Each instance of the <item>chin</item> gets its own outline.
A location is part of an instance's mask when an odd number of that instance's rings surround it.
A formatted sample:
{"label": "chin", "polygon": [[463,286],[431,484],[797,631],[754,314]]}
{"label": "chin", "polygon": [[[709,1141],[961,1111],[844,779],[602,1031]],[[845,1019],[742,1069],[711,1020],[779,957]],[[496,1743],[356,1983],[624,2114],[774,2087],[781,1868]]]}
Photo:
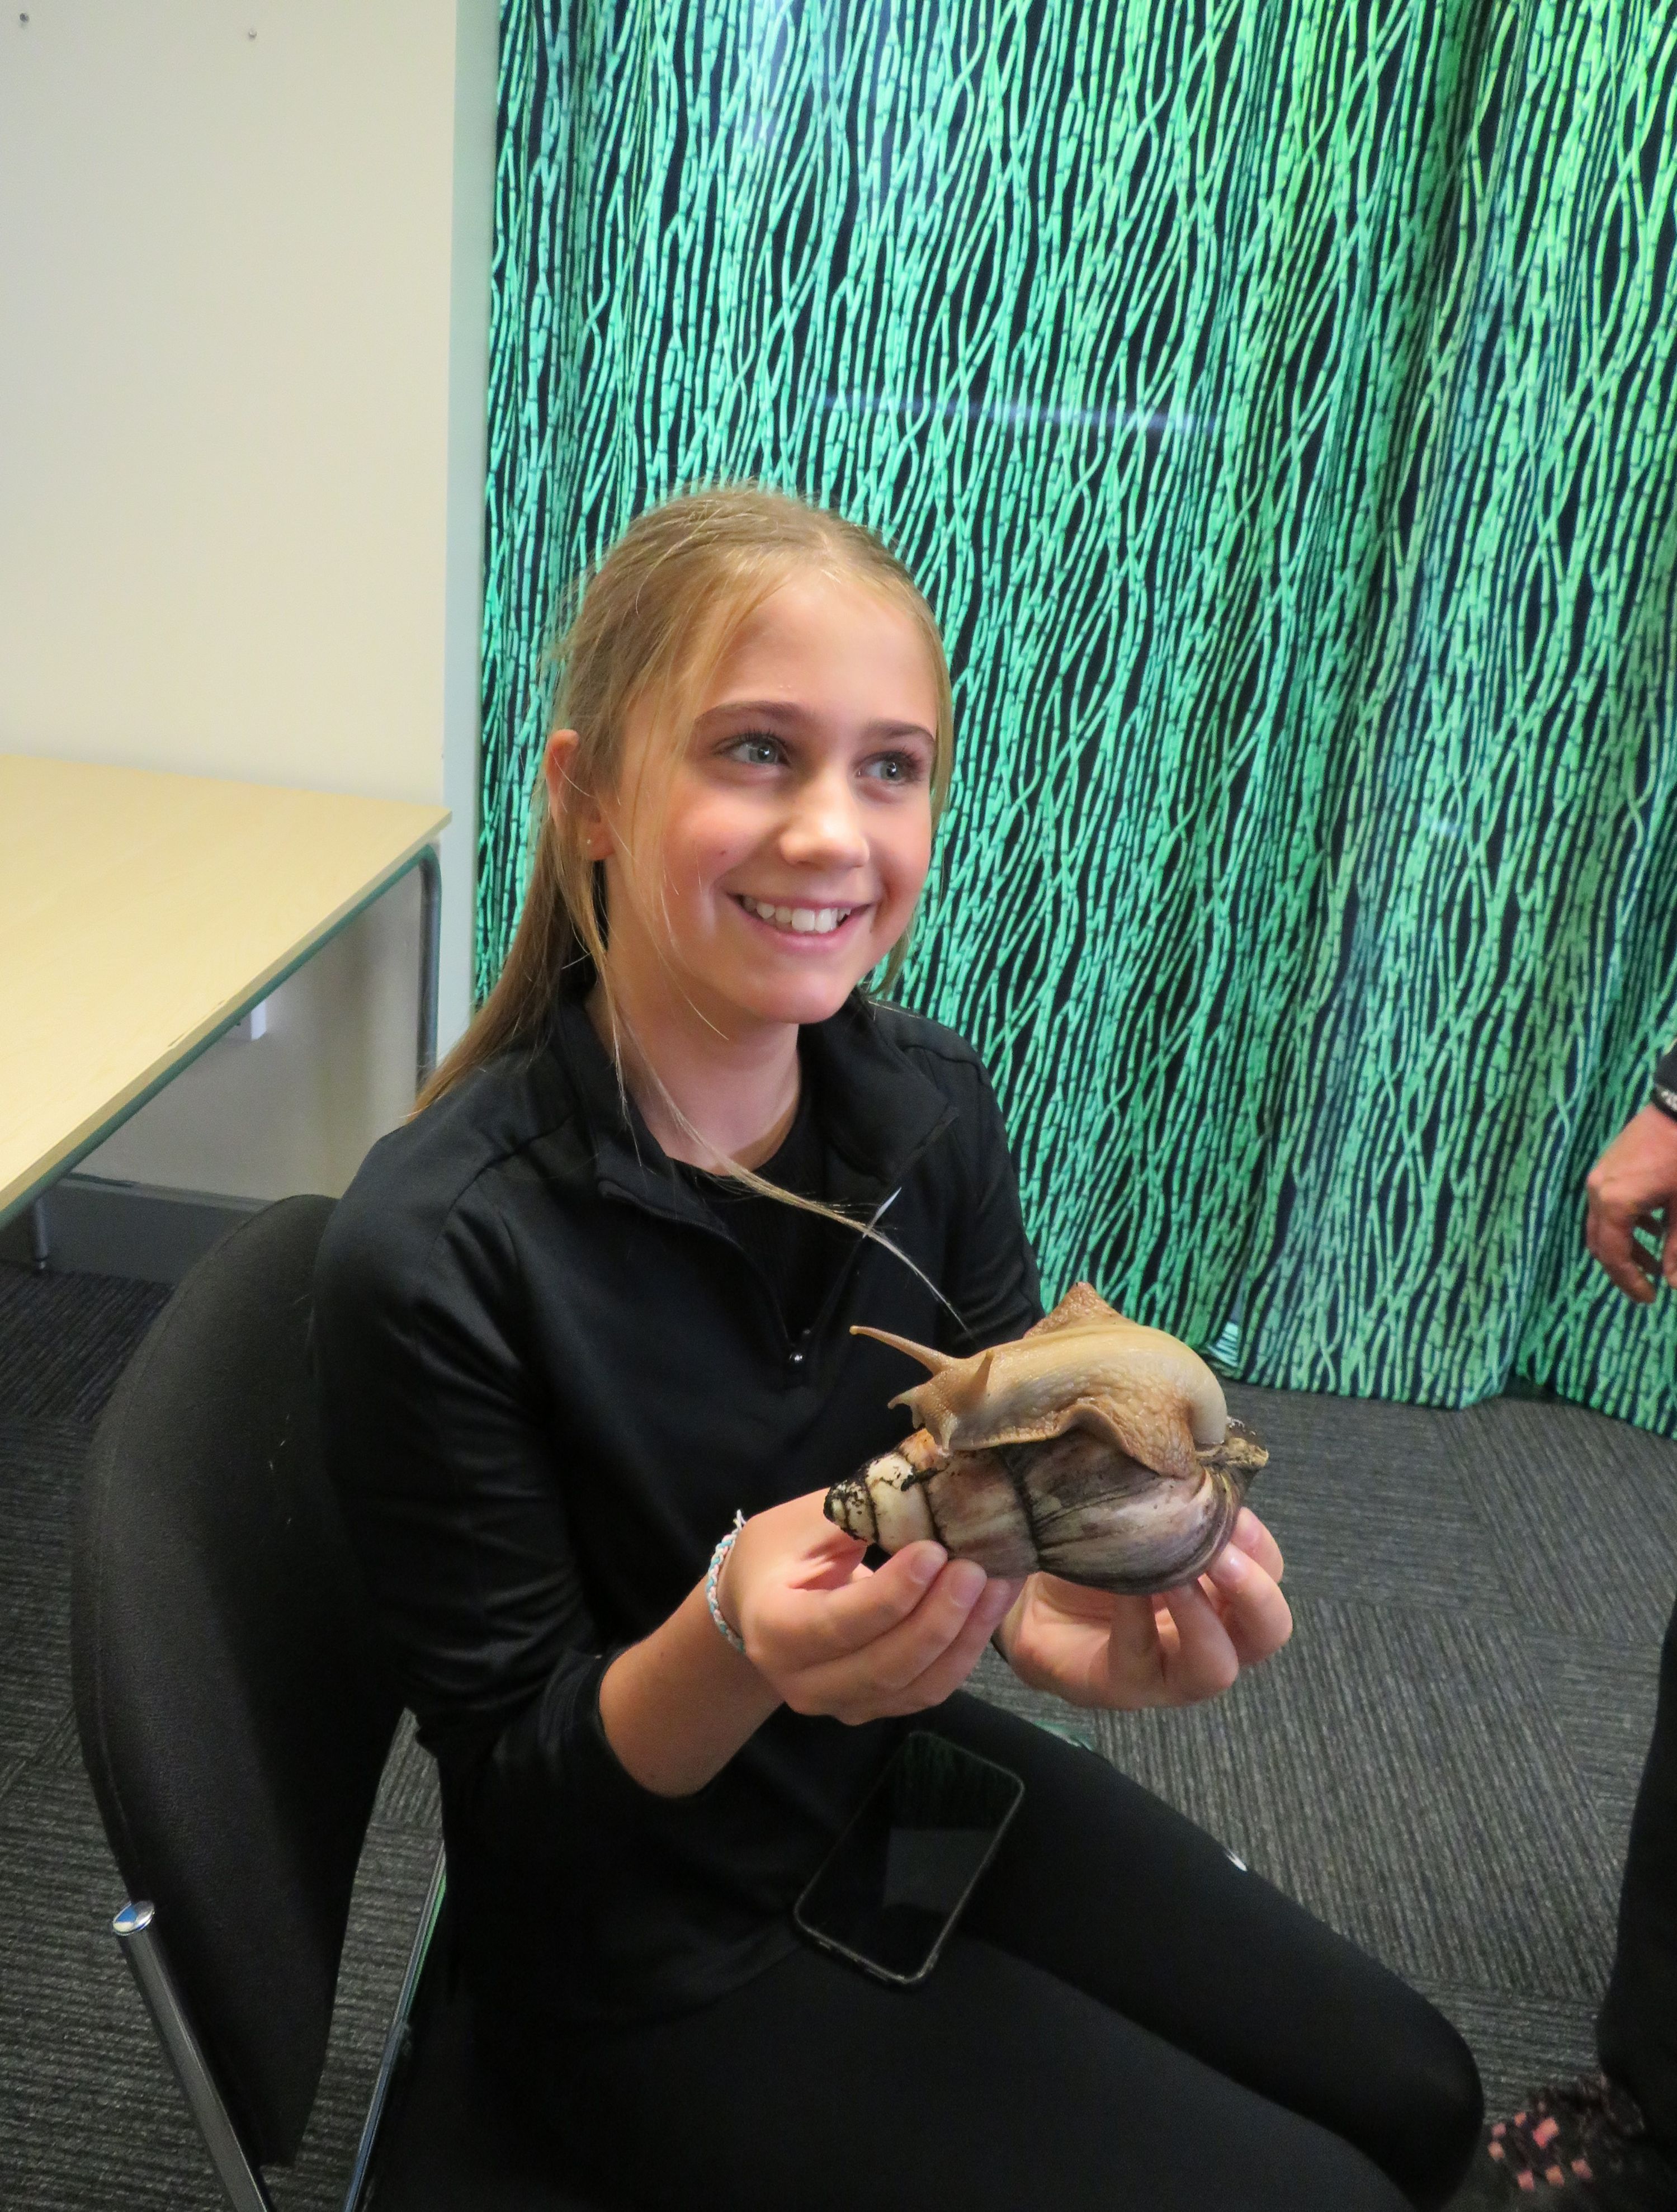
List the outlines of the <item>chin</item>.
{"label": "chin", "polygon": [[804,1025],[821,1023],[835,1014],[848,998],[859,978],[840,975],[832,976],[765,980],[746,984],[726,994],[739,1006],[763,1022]]}

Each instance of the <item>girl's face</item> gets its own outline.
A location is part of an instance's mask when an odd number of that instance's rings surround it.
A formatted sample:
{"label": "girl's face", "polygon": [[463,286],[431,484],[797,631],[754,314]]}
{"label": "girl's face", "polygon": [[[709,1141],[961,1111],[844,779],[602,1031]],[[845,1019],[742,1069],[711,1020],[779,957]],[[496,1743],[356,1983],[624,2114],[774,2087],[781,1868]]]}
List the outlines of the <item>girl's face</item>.
{"label": "girl's face", "polygon": [[[659,810],[652,777],[642,807],[638,783],[651,733],[630,721],[619,794],[599,811],[595,837],[607,868],[612,980],[635,1006],[644,989],[675,990],[711,1025],[732,1036],[763,1026],[823,1021],[906,931],[930,863],[931,789],[938,695],[922,637],[909,615],[862,584],[813,574],[781,586],[750,620],[715,675]],[[656,847],[634,850],[638,812]]]}

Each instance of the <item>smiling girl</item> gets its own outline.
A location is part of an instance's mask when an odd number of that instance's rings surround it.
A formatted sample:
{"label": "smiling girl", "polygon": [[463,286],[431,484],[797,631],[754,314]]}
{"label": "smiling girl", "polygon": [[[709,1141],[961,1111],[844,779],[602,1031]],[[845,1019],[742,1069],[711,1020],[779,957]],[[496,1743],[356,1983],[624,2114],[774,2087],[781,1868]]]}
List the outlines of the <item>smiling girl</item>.
{"label": "smiling girl", "polygon": [[[441,1774],[453,1922],[483,2047],[571,2172],[615,2205],[811,2208],[1341,2212],[1443,2203],[1478,2126],[1478,2087],[1466,2048],[1419,1998],[1098,1758],[961,1692],[991,1636],[1023,1680],[1085,1706],[1182,1705],[1223,1692],[1291,1632],[1274,1540],[1249,1511],[1209,1577],[1158,1601],[1112,1598],[1035,1575],[1021,1588],[919,1542],[878,1567],[822,1514],[825,1488],[900,1437],[901,1355],[848,1332],[856,1321],[964,1353],[1020,1334],[1042,1310],[1002,1127],[983,1069],[958,1036],[866,995],[863,979],[901,951],[926,877],[953,746],[950,680],[934,623],[904,569],[870,533],[781,495],[734,487],[677,498],[634,523],[592,579],[568,635],[532,886],[501,980],[409,1124],[376,1146],[335,1216],[320,1259],[315,1325],[328,1455],[398,1678]],[[789,1909],[913,1717],[1024,1778],[1024,1804],[933,1974],[902,1994],[800,1942]],[[738,1510],[746,1516],[708,1591],[708,1569]]]}

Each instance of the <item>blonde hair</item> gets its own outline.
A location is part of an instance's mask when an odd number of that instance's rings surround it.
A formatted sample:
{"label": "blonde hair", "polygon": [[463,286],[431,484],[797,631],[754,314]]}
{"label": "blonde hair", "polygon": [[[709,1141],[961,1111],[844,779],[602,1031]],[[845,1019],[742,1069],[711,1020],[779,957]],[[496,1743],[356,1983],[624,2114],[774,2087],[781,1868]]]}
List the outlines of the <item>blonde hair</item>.
{"label": "blonde hair", "polygon": [[[772,592],[796,575],[813,572],[867,585],[908,614],[924,637],[938,700],[930,793],[934,828],[946,797],[952,763],[953,708],[948,666],[935,620],[906,568],[873,532],[788,494],[747,483],[690,490],[647,511],[629,526],[586,583],[574,616],[555,649],[562,670],[550,727],[574,729],[579,737],[568,775],[575,786],[594,796],[619,787],[629,717],[643,708],[662,744],[650,767],[672,772],[709,684],[747,620]],[[601,864],[589,859],[581,809],[550,810],[539,772],[533,797],[534,848],[524,908],[500,976],[471,1024],[426,1085],[413,1111],[421,1113],[492,1056],[538,1039],[560,995],[591,974],[601,983],[613,1046],[621,1033],[605,963],[607,930]],[[790,1195],[731,1162],[727,1170],[750,1186],[784,1200]],[[887,962],[885,984],[895,980],[908,949],[906,933]]]}

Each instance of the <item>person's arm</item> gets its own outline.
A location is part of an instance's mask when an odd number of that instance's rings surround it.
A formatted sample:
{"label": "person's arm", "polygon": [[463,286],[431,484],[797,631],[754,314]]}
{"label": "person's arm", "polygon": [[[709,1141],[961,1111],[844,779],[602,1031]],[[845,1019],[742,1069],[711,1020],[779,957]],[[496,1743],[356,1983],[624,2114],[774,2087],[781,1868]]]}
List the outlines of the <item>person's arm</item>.
{"label": "person's arm", "polygon": [[518,1786],[540,1794],[587,1788],[598,1760],[591,1736],[604,1643],[578,1571],[567,1509],[563,1443],[539,1404],[520,1346],[515,1267],[496,1223],[453,1215],[440,1233],[405,1218],[398,1204],[358,1206],[353,1194],[328,1228],[316,1273],[313,1337],[316,1388],[325,1458],[398,1686],[428,1749],[461,1766],[482,1765],[489,1788]]}
{"label": "person's arm", "polygon": [[494,1801],[507,1821],[538,1821],[562,1799],[574,1831],[609,1837],[623,1777],[659,1798],[690,1796],[716,1775],[779,1703],[855,1722],[939,1703],[966,1676],[1016,1589],[921,1544],[872,1575],[860,1565],[865,1547],[825,1521],[819,1492],[752,1517],[730,1553],[722,1596],[750,1656],[732,1650],[710,1617],[702,1582],[650,1636],[609,1655],[583,1593],[550,1412],[535,1401],[520,1351],[516,1277],[494,1224],[454,1218],[427,1253],[419,1280],[405,1279],[396,1255],[365,1223],[327,1237],[316,1283],[315,1365],[329,1464],[399,1682],[429,1748],[473,1762],[479,1803]]}
{"label": "person's arm", "polygon": [[1600,1158],[1587,1179],[1586,1246],[1610,1278],[1634,1302],[1652,1301],[1662,1273],[1666,1284],[1677,1290],[1677,1050],[1676,1047],[1658,1064],[1652,1100],[1629,1121]]}
{"label": "person's arm", "polygon": [[724,1767],[781,1701],[777,1692],[744,1656],[737,1652],[720,1636],[709,1614],[704,1588],[699,1584],[670,1618],[649,1636],[620,1654],[605,1670],[599,1686],[599,1714],[605,1736],[623,1768],[645,1788],[662,1796],[680,1796],[696,1791]]}

